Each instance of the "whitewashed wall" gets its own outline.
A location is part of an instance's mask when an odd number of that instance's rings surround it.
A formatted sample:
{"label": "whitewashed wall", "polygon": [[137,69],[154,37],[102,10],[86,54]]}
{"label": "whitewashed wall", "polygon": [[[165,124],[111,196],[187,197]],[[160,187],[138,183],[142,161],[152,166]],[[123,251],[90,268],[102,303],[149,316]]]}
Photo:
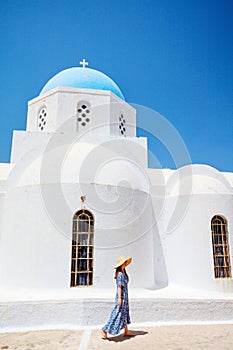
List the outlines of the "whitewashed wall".
{"label": "whitewashed wall", "polygon": [[[158,219],[158,224],[165,257],[169,283],[191,288],[228,292],[233,290],[233,282],[232,278],[224,279],[215,279],[214,274],[214,270],[211,227],[211,220],[214,215],[221,215],[227,219],[229,236],[229,241],[231,261],[232,266],[233,237],[232,233],[233,223],[233,216],[232,212],[233,200],[232,190],[231,186],[224,176],[215,169],[207,166],[192,165],[191,181],[185,176],[169,182],[169,177],[166,183],[166,195],[160,213],[163,212]],[[154,196],[153,204],[155,209],[158,204]],[[172,215],[176,211],[176,220],[172,219]],[[191,192],[189,193],[189,185],[191,184]],[[176,176],[175,171],[171,176]],[[177,210],[178,205],[180,209]]]}

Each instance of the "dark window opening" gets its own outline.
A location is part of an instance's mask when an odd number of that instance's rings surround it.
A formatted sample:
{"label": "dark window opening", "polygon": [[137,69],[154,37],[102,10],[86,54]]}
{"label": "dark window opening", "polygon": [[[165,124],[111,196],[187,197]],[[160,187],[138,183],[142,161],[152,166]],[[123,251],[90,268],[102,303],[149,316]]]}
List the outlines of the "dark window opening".
{"label": "dark window opening", "polygon": [[94,239],[94,219],[92,214],[86,209],[82,209],[75,214],[73,218],[72,246],[71,263],[71,287],[82,286],[89,286],[93,285],[93,261]]}
{"label": "dark window opening", "polygon": [[219,215],[215,215],[211,220],[212,242],[213,250],[214,268],[215,278],[231,278],[231,268],[230,264],[229,245],[228,241],[227,222],[224,218]]}

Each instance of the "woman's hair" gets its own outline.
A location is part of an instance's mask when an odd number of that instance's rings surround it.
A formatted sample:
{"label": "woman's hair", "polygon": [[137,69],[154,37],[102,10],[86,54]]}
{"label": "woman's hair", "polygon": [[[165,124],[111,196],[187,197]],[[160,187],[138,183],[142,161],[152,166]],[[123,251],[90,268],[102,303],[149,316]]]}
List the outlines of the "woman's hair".
{"label": "woman's hair", "polygon": [[116,268],[114,279],[116,279],[118,275],[119,272],[121,272],[125,273],[127,277],[128,277],[127,273],[125,269],[125,267],[123,271],[121,270],[121,266],[120,266]]}

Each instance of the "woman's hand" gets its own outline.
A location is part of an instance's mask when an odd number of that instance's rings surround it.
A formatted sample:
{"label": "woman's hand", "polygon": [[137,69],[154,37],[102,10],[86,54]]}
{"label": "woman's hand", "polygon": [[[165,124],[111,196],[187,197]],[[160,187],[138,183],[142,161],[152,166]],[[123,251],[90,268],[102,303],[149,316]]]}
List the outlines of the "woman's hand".
{"label": "woman's hand", "polygon": [[118,306],[121,306],[122,304],[122,300],[119,296],[118,301]]}

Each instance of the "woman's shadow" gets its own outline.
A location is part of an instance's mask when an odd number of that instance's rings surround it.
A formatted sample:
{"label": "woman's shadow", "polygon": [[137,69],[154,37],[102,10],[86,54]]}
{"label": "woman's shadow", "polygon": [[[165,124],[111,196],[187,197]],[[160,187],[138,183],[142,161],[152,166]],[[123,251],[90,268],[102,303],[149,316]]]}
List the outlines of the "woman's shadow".
{"label": "woman's shadow", "polygon": [[124,336],[124,334],[122,334],[108,338],[109,341],[118,342],[122,342],[141,335],[145,335],[149,333],[145,331],[137,331],[133,330],[132,332],[133,332],[135,336],[134,337],[130,336]]}

